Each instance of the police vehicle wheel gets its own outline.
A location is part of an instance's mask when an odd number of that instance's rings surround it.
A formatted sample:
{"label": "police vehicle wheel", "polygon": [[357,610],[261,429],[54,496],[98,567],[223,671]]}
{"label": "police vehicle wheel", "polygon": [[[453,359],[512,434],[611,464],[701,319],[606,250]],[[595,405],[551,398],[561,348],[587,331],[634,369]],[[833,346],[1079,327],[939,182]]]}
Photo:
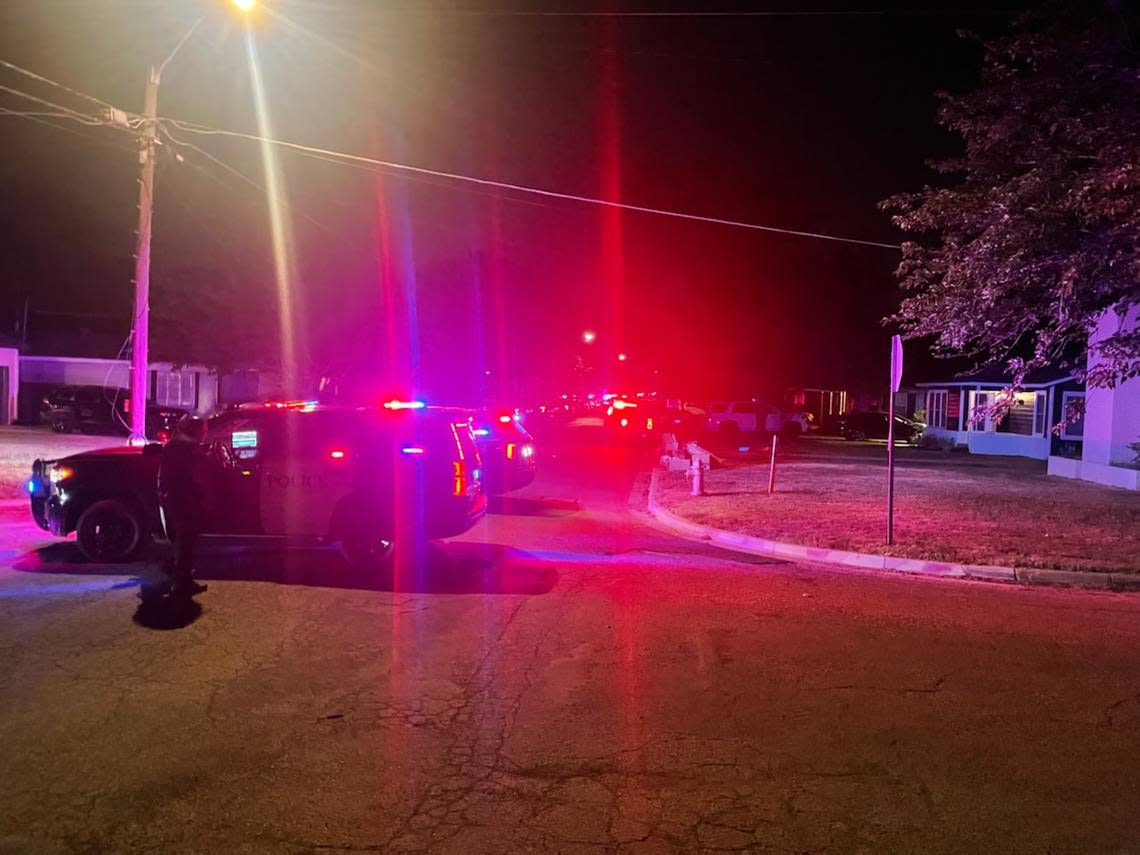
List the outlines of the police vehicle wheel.
{"label": "police vehicle wheel", "polygon": [[116,563],[129,560],[143,542],[143,527],[138,515],[128,504],[117,500],[109,499],[96,502],[84,511],[80,517],[76,529],[78,546],[88,560],[97,563]]}
{"label": "police vehicle wheel", "polygon": [[73,425],[66,419],[57,417],[51,421],[51,430],[56,433],[68,433],[72,431]]}

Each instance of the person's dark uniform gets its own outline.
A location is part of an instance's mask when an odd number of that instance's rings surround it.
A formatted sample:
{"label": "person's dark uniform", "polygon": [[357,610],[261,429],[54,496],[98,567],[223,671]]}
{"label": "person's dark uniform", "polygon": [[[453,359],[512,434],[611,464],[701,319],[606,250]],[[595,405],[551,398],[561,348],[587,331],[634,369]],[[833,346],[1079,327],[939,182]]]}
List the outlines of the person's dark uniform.
{"label": "person's dark uniform", "polygon": [[173,546],[173,559],[168,569],[174,588],[196,593],[205,590],[204,586],[197,585],[193,579],[195,552],[206,516],[206,493],[203,487],[208,465],[207,452],[203,443],[206,435],[206,421],[196,417],[186,417],[176,428],[174,435],[162,451],[158,475],[158,492],[167,536]]}

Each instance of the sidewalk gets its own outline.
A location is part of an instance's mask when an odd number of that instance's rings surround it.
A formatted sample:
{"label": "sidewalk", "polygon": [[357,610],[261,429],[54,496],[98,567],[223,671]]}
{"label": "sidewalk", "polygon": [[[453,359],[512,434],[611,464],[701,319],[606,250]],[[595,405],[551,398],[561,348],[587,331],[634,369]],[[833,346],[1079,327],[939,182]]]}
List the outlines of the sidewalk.
{"label": "sidewalk", "polygon": [[[1140,577],[1140,494],[1045,476],[1045,463],[1018,458],[991,458],[907,448],[899,449],[896,477],[895,546],[885,547],[885,447],[859,443],[805,441],[790,449],[778,466],[776,494],[767,496],[768,465],[737,460],[707,473],[705,497],[692,497],[682,473],[658,473],[655,505],[687,522],[725,532],[823,551],[839,550],[874,556],[891,556],[917,563],[944,562],[954,565],[1089,572]],[[861,566],[882,566],[882,560]]]}

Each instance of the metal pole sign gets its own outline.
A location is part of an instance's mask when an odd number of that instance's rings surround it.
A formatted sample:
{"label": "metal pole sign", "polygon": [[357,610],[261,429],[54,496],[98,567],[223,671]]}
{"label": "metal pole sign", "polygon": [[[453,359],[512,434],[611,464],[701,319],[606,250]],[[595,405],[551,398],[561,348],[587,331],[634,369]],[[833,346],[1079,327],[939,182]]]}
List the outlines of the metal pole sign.
{"label": "metal pole sign", "polygon": [[894,446],[895,424],[895,397],[900,388],[903,368],[903,352],[901,336],[893,335],[891,347],[890,388],[888,412],[887,460],[888,468],[887,513],[887,524],[886,541],[887,545],[893,545],[894,483]]}

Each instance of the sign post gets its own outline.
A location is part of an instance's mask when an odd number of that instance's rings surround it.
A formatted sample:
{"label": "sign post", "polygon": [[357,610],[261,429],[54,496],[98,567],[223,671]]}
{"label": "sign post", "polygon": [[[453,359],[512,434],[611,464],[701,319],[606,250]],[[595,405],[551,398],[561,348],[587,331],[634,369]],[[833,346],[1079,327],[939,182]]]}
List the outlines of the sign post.
{"label": "sign post", "polygon": [[887,460],[888,470],[886,545],[893,545],[894,483],[894,447],[895,425],[895,405],[896,393],[900,390],[903,367],[903,351],[901,337],[895,334],[892,338],[891,351],[890,389],[888,412]]}

